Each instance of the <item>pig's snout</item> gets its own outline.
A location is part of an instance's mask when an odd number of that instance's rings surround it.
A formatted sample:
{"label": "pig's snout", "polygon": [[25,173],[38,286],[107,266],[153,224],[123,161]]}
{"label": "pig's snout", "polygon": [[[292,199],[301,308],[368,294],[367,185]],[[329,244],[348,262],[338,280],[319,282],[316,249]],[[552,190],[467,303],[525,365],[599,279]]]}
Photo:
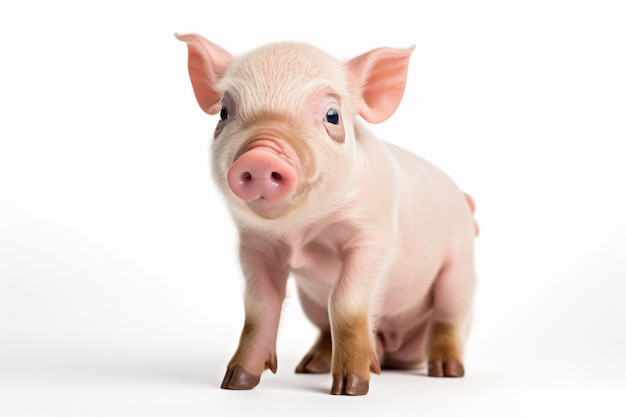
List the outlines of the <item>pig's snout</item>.
{"label": "pig's snout", "polygon": [[270,201],[280,201],[289,196],[295,189],[298,176],[295,168],[285,155],[275,145],[262,143],[249,146],[236,160],[229,169],[227,173],[227,181],[230,188],[237,197],[247,202],[263,199]]}

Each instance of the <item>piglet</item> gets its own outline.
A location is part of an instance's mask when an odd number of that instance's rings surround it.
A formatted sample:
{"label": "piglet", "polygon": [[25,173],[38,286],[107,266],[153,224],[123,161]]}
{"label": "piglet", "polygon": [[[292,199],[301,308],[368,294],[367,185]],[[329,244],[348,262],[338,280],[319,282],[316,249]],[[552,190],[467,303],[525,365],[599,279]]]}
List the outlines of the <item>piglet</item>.
{"label": "piglet", "polygon": [[419,156],[374,136],[363,121],[377,124],[389,118],[399,105],[405,89],[409,59],[413,49],[378,48],[343,62],[308,44],[293,42],[272,43],[236,57],[198,34],[176,34],[188,47],[188,72],[199,107],[211,116],[220,113],[211,148],[211,172],[238,229],[240,265],[245,279],[245,320],[237,350],[228,364],[221,388],[243,390],[256,387],[264,370],[277,371],[276,338],[288,277],[293,276],[304,313],[319,330],[319,337],[295,369],[297,373],[331,373],[331,394],[362,395],[368,393],[371,372],[378,374],[383,368],[410,369],[427,362],[430,377],[463,377],[463,349],[469,326],[475,287],[474,240],[478,230],[473,217],[474,202],[448,176]]}

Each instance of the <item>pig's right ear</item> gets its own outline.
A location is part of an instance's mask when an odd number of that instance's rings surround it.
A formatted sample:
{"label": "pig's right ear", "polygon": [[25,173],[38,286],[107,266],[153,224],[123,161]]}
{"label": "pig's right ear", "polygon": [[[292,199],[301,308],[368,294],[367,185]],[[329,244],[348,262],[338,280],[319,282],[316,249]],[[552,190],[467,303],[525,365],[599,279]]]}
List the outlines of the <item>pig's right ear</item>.
{"label": "pig's right ear", "polygon": [[211,115],[217,114],[221,109],[221,94],[214,89],[216,83],[224,73],[232,60],[232,55],[220,47],[201,36],[196,34],[175,34],[177,39],[187,43],[188,49],[188,66],[189,74],[193,89],[198,103],[202,110]]}
{"label": "pig's right ear", "polygon": [[415,47],[413,46],[405,49],[385,48],[374,49],[347,62],[347,68],[350,74],[359,84],[360,101],[358,109],[358,113],[367,121],[373,123],[383,122],[393,114],[399,105],[405,89],[409,58]]}

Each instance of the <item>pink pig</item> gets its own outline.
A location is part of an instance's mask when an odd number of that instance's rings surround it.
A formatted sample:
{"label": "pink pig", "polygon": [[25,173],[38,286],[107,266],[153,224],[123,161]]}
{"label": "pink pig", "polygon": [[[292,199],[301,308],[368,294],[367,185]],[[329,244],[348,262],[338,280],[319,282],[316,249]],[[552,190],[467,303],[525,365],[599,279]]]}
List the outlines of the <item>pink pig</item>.
{"label": "pink pig", "polygon": [[382,368],[409,369],[427,361],[429,376],[463,377],[463,346],[469,327],[476,280],[473,247],[478,230],[473,218],[474,203],[450,178],[422,158],[373,136],[357,116],[371,123],[382,123],[396,111],[404,92],[411,49],[377,48],[344,63],[309,45],[300,43],[274,43],[237,57],[197,34],[175,35],[188,46],[188,69],[195,96],[202,110],[211,115],[220,114],[212,145],[212,174],[226,201],[239,232],[241,268],[245,277],[245,320],[238,348],[228,364],[222,389],[251,389],[257,385],[265,368],[277,372],[276,338],[288,277],[294,276],[303,312],[321,330],[318,339],[296,368],[297,373],[332,373],[332,394],[363,395],[369,391],[370,371],[379,374]]}

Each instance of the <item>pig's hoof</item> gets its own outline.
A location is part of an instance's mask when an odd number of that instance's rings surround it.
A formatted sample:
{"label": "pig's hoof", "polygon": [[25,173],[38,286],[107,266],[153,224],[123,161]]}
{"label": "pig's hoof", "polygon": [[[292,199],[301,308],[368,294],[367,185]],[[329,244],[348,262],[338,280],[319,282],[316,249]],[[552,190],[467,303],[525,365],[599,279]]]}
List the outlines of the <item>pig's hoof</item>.
{"label": "pig's hoof", "polygon": [[367,394],[369,389],[369,381],[356,375],[356,374],[351,373],[346,376],[339,374],[333,375],[333,383],[331,391],[331,394],[336,395],[348,395],[355,396]]}
{"label": "pig's hoof", "polygon": [[295,373],[310,373],[315,374],[326,373],[330,372],[331,366],[331,359],[330,355],[317,354],[313,354],[309,353],[303,358],[296,368]]}
{"label": "pig's hoof", "polygon": [[254,388],[258,384],[260,380],[260,376],[251,374],[244,369],[240,366],[235,366],[235,367],[228,369],[225,376],[221,386],[222,389],[239,390],[246,390]]}
{"label": "pig's hoof", "polygon": [[432,377],[464,377],[464,368],[462,364],[458,360],[452,359],[445,361],[438,359],[430,360],[428,366],[428,375]]}

